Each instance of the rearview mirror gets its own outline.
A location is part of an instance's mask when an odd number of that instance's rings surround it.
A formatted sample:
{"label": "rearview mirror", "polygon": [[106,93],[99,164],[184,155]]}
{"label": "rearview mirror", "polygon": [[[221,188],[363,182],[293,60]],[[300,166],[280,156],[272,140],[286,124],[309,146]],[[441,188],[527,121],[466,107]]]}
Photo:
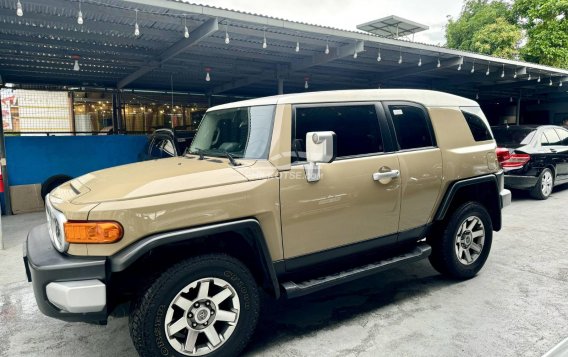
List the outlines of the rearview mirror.
{"label": "rearview mirror", "polygon": [[308,182],[316,182],[320,180],[320,172],[319,163],[330,163],[335,160],[337,151],[336,134],[332,131],[324,131],[320,132],[308,132],[306,135],[306,156],[308,163],[304,166]]}

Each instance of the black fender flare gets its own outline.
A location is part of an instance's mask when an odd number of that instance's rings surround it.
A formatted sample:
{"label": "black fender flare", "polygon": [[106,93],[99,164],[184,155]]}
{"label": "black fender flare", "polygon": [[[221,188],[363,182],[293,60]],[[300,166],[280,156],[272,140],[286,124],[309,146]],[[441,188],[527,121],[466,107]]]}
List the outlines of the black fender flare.
{"label": "black fender flare", "polygon": [[280,287],[272,259],[268,250],[260,224],[257,220],[251,218],[234,221],[220,223],[156,234],[140,239],[129,246],[121,250],[108,258],[109,262],[110,271],[114,273],[123,271],[147,253],[156,248],[169,244],[182,242],[206,236],[218,234],[222,233],[235,232],[239,234],[255,249],[260,261],[263,272],[271,284],[276,298],[280,297]]}

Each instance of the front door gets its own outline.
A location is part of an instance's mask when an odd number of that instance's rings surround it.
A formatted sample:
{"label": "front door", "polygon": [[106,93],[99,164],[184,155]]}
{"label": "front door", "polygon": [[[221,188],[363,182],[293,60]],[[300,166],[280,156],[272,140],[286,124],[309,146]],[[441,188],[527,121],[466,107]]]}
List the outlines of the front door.
{"label": "front door", "polygon": [[[290,171],[281,173],[282,226],[285,258],[290,259],[341,247],[347,252],[354,244],[377,238],[386,244],[395,242],[399,219],[401,190],[399,178],[380,179],[373,173],[400,172],[397,154],[390,150],[391,143],[387,136],[389,132],[383,117],[380,121],[377,112],[382,109],[374,103],[354,103],[350,104],[326,104],[294,107],[292,131],[292,149],[293,163]],[[337,160],[328,164],[320,164],[321,170],[320,181],[308,183],[304,170],[306,133],[311,131],[335,131],[337,139]]]}

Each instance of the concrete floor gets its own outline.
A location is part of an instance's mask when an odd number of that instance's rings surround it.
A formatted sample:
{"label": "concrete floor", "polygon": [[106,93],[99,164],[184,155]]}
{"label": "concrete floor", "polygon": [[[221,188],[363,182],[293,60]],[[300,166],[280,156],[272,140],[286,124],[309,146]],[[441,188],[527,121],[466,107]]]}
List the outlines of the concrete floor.
{"label": "concrete floor", "polygon": [[[330,289],[315,295],[293,300],[266,303],[258,329],[246,352],[247,356],[482,356],[540,356],[568,336],[568,258],[565,250],[568,240],[565,229],[568,200],[568,187],[557,188],[548,201],[533,201],[524,193],[515,193],[513,203],[504,212],[504,229],[495,235],[492,251],[485,267],[477,277],[465,282],[450,281],[441,277],[424,261],[386,272],[369,279]],[[37,309],[30,284],[26,283],[20,244],[29,228],[43,220],[43,213],[3,217],[6,250],[0,253],[0,356],[137,356],[128,335],[127,318],[111,318],[107,326],[66,323],[43,316]]]}

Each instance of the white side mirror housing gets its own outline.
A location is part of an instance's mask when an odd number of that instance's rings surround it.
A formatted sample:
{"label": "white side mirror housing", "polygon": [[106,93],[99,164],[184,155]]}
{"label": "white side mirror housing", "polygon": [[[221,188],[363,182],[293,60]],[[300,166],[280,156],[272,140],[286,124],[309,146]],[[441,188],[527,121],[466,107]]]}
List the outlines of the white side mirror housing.
{"label": "white side mirror housing", "polygon": [[326,131],[324,132],[308,132],[306,135],[306,155],[308,163],[304,166],[308,183],[309,182],[316,182],[320,180],[320,170],[319,163],[330,163],[335,160],[337,149],[336,134],[332,131]]}

